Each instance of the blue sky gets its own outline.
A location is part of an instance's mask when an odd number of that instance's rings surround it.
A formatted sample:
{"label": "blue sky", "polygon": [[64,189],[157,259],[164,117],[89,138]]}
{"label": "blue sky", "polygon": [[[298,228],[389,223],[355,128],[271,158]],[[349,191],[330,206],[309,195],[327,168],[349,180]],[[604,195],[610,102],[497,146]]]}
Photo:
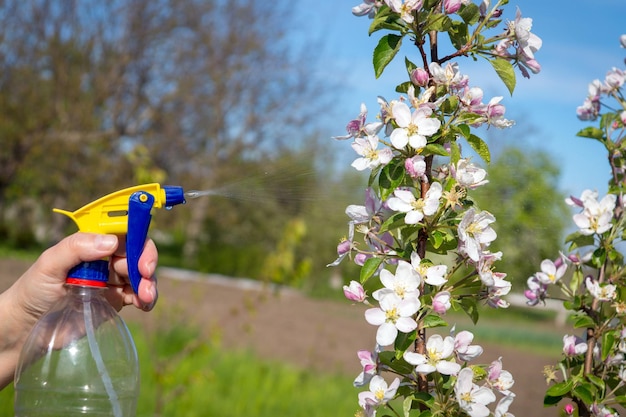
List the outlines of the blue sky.
{"label": "blue sky", "polygon": [[[510,130],[505,131],[499,141],[516,144],[523,147],[539,147],[552,155],[561,167],[561,187],[563,191],[577,195],[588,187],[604,193],[609,172],[603,148],[595,142],[575,136],[576,132],[587,125],[576,118],[575,109],[585,99],[589,82],[596,78],[603,80],[606,72],[613,67],[623,68],[626,51],[619,46],[619,36],[626,32],[626,0],[573,0],[569,1],[511,0],[502,18],[513,20],[518,6],[524,16],[533,18],[533,32],[542,38],[543,46],[536,56],[542,67],[541,73],[526,80],[517,72],[517,88],[512,98],[488,64],[464,59],[458,61],[462,72],[470,75],[470,83],[485,90],[485,102],[492,96],[504,96],[503,104],[507,107],[507,117],[515,120],[517,124]],[[361,0],[299,0],[295,5],[300,8],[307,20],[307,26],[320,35],[324,44],[322,59],[328,63],[326,73],[322,74],[340,85],[338,111],[330,119],[336,134],[343,134],[346,122],[358,114],[360,102],[366,103],[372,119],[377,113],[376,96],[381,95],[388,99],[395,98],[394,86],[407,78],[401,60],[394,66],[390,66],[379,80],[374,78],[371,60],[372,52],[381,35],[377,33],[368,38],[367,31],[370,21],[367,17],[354,17],[350,10]],[[417,61],[412,49],[402,49],[401,54]],[[343,142],[339,146],[349,149],[349,144]]]}

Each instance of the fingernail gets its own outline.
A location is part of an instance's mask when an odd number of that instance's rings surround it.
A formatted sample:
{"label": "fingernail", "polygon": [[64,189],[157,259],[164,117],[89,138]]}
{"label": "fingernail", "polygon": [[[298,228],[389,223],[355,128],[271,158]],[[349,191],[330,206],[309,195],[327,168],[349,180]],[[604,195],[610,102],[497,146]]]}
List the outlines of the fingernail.
{"label": "fingernail", "polygon": [[152,261],[147,263],[148,273],[149,276],[155,275],[154,274],[156,270],[156,261]]}
{"label": "fingernail", "polygon": [[94,243],[96,249],[103,251],[108,251],[113,250],[117,243],[117,237],[113,235],[107,235],[97,234]]}

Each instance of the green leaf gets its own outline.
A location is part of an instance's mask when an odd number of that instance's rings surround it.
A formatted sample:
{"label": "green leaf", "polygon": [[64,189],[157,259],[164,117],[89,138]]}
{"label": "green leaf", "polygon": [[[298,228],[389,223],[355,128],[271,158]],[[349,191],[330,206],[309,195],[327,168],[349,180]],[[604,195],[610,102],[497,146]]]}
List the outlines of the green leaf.
{"label": "green leaf", "polygon": [[567,380],[553,385],[546,391],[546,395],[554,397],[563,396],[569,393],[572,389],[573,384],[572,380]]}
{"label": "green leaf", "polygon": [[486,163],[490,163],[490,152],[488,147],[486,143],[482,139],[472,133],[467,140],[472,148]]}
{"label": "green leaf", "polygon": [[445,327],[449,324],[445,321],[439,316],[435,314],[431,314],[424,317],[423,322],[423,327],[428,328],[441,327]]}
{"label": "green leaf", "polygon": [[[398,336],[396,337],[394,345],[395,351],[395,358],[399,360],[402,359],[404,353],[414,342],[417,336],[417,331],[413,331],[409,333],[398,332]],[[408,372],[410,373],[410,369]]]}
{"label": "green leaf", "polygon": [[372,276],[376,273],[383,260],[383,258],[374,257],[367,259],[360,271],[360,281],[362,285]]}
{"label": "green leaf", "polygon": [[594,400],[594,396],[590,389],[594,387],[590,384],[580,385],[576,386],[573,390],[573,396],[574,396],[582,400],[586,404],[591,404]]}
{"label": "green leaf", "polygon": [[606,331],[602,336],[601,357],[603,362],[606,360],[613,350],[614,347],[615,337],[614,333],[611,331]]}
{"label": "green leaf", "polygon": [[623,407],[626,407],[626,395],[620,395],[622,396],[617,396],[613,399],[618,403]]}
{"label": "green leaf", "polygon": [[374,51],[373,60],[374,69],[376,78],[378,79],[388,64],[391,62],[398,52],[402,43],[402,36],[393,34],[389,34],[382,37],[379,42]]}
{"label": "green leaf", "polygon": [[571,251],[577,248],[593,245],[594,243],[594,239],[593,235],[584,235],[578,231],[573,233],[572,233],[565,238],[565,243],[570,243],[570,251]]}
{"label": "green leaf", "polygon": [[601,129],[594,127],[588,127],[579,131],[576,135],[580,137],[588,138],[597,140],[602,141],[604,140],[604,133]]}
{"label": "green leaf", "polygon": [[460,300],[460,304],[463,310],[470,318],[475,325],[478,321],[479,317],[479,313],[477,307],[477,297],[465,297]]}
{"label": "green leaf", "polygon": [[480,17],[480,11],[477,5],[473,3],[471,3],[462,6],[458,12],[458,14],[463,20],[466,24],[471,25],[477,23]]}
{"label": "green leaf", "polygon": [[457,142],[456,141],[452,141],[450,142],[451,148],[451,153],[450,162],[455,165],[457,164],[461,157],[461,151],[459,146]]}
{"label": "green leaf", "polygon": [[489,61],[494,69],[509,91],[512,96],[516,83],[516,79],[514,69],[512,65],[508,60],[501,58],[494,58]]}
{"label": "green leaf", "polygon": [[404,180],[406,172],[404,168],[404,161],[397,160],[386,165],[381,171],[379,178],[379,187],[382,201],[386,200],[393,192],[397,187],[401,185]]}
{"label": "green leaf", "polygon": [[368,32],[368,35],[371,35],[375,32],[383,29],[401,31],[404,27],[396,17],[396,16],[393,12],[389,7],[385,5],[381,7],[370,25]]}
{"label": "green leaf", "polygon": [[574,328],[591,328],[595,326],[595,323],[592,318],[586,315],[582,314],[575,317]]}
{"label": "green leaf", "polygon": [[587,374],[587,378],[604,393],[606,386],[604,380],[592,374]]}
{"label": "green leaf", "polygon": [[469,39],[468,27],[465,23],[458,21],[452,21],[450,27],[447,31],[450,41],[456,49],[461,49],[468,43]]}
{"label": "green leaf", "polygon": [[442,145],[434,143],[429,143],[431,144],[427,144],[425,148],[423,153],[427,155],[432,155],[447,156],[451,155],[448,152]]}
{"label": "green leaf", "polygon": [[583,283],[584,279],[584,275],[582,271],[583,270],[577,269],[573,272],[570,282],[569,286],[571,291],[575,294],[582,283]]}

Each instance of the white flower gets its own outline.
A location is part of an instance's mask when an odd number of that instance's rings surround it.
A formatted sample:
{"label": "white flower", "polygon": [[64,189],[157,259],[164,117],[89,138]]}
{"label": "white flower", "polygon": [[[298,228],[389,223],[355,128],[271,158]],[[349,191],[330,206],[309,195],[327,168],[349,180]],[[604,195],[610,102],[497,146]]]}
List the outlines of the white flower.
{"label": "white flower", "polygon": [[432,136],[439,130],[441,123],[438,119],[430,117],[432,110],[427,107],[419,108],[412,113],[408,105],[403,102],[394,101],[391,108],[392,116],[395,120],[398,127],[391,132],[390,139],[393,146],[398,149],[404,149],[408,144],[415,149],[420,149],[426,146],[427,141],[426,137]]}
{"label": "white flower", "polygon": [[611,228],[611,222],[616,203],[616,196],[613,194],[607,194],[599,203],[596,198],[597,194],[586,190],[581,197],[583,211],[573,216],[573,220],[578,227],[583,235],[601,234],[607,231]]}
{"label": "white flower", "polygon": [[365,317],[367,322],[373,325],[379,326],[376,335],[376,342],[382,346],[388,346],[394,343],[397,336],[398,332],[409,333],[417,328],[417,324],[412,316],[419,310],[421,303],[417,297],[410,297],[402,299],[394,293],[387,293],[380,299],[380,308],[372,308],[365,311]]}
{"label": "white flower", "polygon": [[510,393],[502,398],[498,403],[495,409],[494,413],[494,417],[514,417],[508,410],[515,397],[515,393]]}
{"label": "white flower", "polygon": [[460,159],[457,164],[455,174],[455,178],[459,184],[470,189],[474,189],[489,182],[488,180],[485,180],[486,174],[485,170],[469,162],[469,159]]}
{"label": "white flower", "polygon": [[511,373],[507,371],[502,369],[502,364],[501,357],[491,363],[488,370],[488,380],[490,385],[504,395],[508,395],[511,394],[510,389],[514,384],[514,380]]}
{"label": "white flower", "polygon": [[447,279],[445,276],[447,272],[447,265],[440,265],[432,266],[422,265],[422,260],[417,252],[412,252],[411,257],[411,266],[421,277],[425,277],[424,280],[427,284],[435,286],[440,286],[446,283]]}
{"label": "white flower", "polygon": [[392,210],[406,213],[405,220],[405,224],[417,224],[426,216],[434,214],[439,207],[439,203],[442,193],[442,187],[440,183],[434,181],[426,193],[424,198],[415,198],[414,193],[408,190],[396,189],[393,196],[387,200],[387,206]]}
{"label": "white flower", "polygon": [[457,401],[462,409],[472,417],[486,417],[490,414],[490,410],[485,406],[497,400],[492,390],[486,387],[480,387],[473,383],[474,374],[472,368],[464,368],[459,372],[454,389]]}
{"label": "white flower", "polygon": [[600,301],[609,301],[613,300],[616,296],[616,286],[612,284],[606,284],[602,285],[598,282],[587,277],[585,281],[586,287],[590,294],[596,299]]}
{"label": "white flower", "polygon": [[478,262],[481,257],[481,253],[484,247],[497,238],[496,232],[488,225],[495,222],[495,218],[491,213],[484,211],[477,213],[472,206],[464,215],[458,227],[459,240],[463,243],[465,251],[471,260]]}
{"label": "white flower", "polygon": [[414,19],[413,12],[414,11],[422,7],[423,0],[385,0],[385,3],[395,12],[400,14],[400,18],[407,23],[413,23]]}
{"label": "white flower", "polygon": [[385,288],[376,291],[372,294],[375,299],[380,301],[386,294],[393,293],[397,295],[401,300],[410,297],[416,298],[420,296],[418,288],[421,281],[420,276],[408,262],[400,260],[396,269],[395,275],[386,269],[382,269],[380,272],[380,279]]}
{"label": "white flower", "polygon": [[454,337],[454,348],[456,352],[458,358],[463,361],[470,361],[480,356],[483,352],[483,348],[478,345],[471,345],[474,336],[471,332],[467,331],[462,331],[454,336],[454,327],[451,331],[451,333]]}
{"label": "white flower", "polygon": [[387,148],[377,150],[379,140],[378,136],[373,135],[369,135],[365,138],[356,138],[351,147],[355,150],[355,152],[362,157],[356,159],[352,164],[354,168],[360,171],[367,169],[373,169],[380,165],[385,165],[389,163],[393,157],[391,149]]}
{"label": "white flower", "polygon": [[380,375],[374,375],[371,380],[369,386],[370,391],[367,391],[359,393],[359,404],[362,408],[366,408],[367,405],[372,406],[377,406],[382,405],[393,399],[397,391],[400,382],[399,378],[395,378],[393,382],[389,385],[386,382]]}
{"label": "white flower", "polygon": [[403,356],[408,363],[416,366],[415,372],[427,374],[437,371],[442,374],[449,375],[456,375],[462,367],[455,362],[447,360],[454,354],[454,339],[448,335],[445,339],[437,334],[430,336],[426,344],[427,355],[424,355],[410,351],[406,351]]}
{"label": "white flower", "polygon": [[366,384],[371,381],[372,377],[376,375],[377,369],[377,354],[369,351],[362,350],[357,352],[357,356],[359,359],[363,370],[357,377],[352,384],[356,387],[360,387]]}
{"label": "white flower", "polygon": [[443,69],[437,62],[433,62],[429,65],[429,69],[435,82],[440,85],[444,85],[455,89],[459,89],[465,87],[469,80],[467,76],[463,75],[459,72],[458,63],[448,63]]}
{"label": "white flower", "polygon": [[566,272],[567,266],[565,263],[562,263],[557,267],[553,261],[548,259],[546,259],[541,262],[541,271],[536,273],[536,276],[542,284],[554,284],[562,278]]}
{"label": "white flower", "polygon": [[573,335],[563,335],[563,353],[567,356],[575,356],[580,355],[586,353],[588,347],[586,343],[581,339]]}

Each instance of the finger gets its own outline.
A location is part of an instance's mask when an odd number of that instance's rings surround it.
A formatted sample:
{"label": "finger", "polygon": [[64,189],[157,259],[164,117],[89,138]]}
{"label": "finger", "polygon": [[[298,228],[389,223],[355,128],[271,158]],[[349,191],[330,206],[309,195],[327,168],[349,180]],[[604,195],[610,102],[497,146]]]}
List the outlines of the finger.
{"label": "finger", "polygon": [[48,277],[55,278],[63,283],[70,269],[82,262],[94,261],[100,259],[110,256],[116,249],[118,245],[118,240],[116,236],[112,235],[108,235],[78,232],[67,237],[44,252],[33,266],[36,272]]}

